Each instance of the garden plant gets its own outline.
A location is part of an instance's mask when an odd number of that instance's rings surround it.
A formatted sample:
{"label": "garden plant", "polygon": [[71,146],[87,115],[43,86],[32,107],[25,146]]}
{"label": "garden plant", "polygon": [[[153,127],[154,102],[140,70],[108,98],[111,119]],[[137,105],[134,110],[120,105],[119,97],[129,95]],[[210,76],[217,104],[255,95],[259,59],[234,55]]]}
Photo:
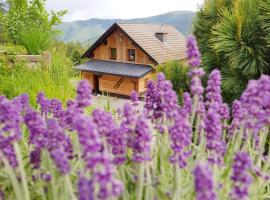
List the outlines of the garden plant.
{"label": "garden plant", "polygon": [[231,109],[222,101],[221,90],[221,76],[219,71],[215,70],[210,73],[206,89],[202,86],[201,81],[204,71],[200,66],[201,61],[195,38],[191,36],[187,40],[188,58],[190,69],[188,74],[191,80],[190,85],[190,93],[183,93],[183,104],[179,105],[177,94],[172,88],[171,82],[165,79],[164,73],[158,74],[157,80],[148,82],[145,103],[142,109],[138,104],[138,96],[134,91],[131,96],[131,101],[126,103],[115,115],[96,108],[91,112],[86,108],[91,106],[91,88],[87,81],[80,81],[77,90],[77,96],[63,104],[57,99],[49,99],[43,92],[37,93],[37,102],[39,106],[35,109],[29,105],[27,93],[9,100],[5,96],[0,96],[0,156],[1,160],[0,181],[1,198],[26,200],[35,199],[49,200],[72,199],[88,200],[99,199],[104,200],[108,199],[137,200],[146,199],[201,200],[230,199],[234,200],[257,199],[266,199],[270,197],[270,160],[269,156],[270,147],[269,143],[270,107],[270,77],[263,74],[259,80],[251,80],[239,100],[235,100]]}

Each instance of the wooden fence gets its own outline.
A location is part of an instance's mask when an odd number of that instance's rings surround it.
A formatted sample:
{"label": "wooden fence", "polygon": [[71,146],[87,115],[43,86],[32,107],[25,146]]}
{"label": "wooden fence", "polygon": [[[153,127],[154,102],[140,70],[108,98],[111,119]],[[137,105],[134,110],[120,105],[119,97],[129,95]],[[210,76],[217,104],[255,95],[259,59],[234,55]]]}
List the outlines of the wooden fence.
{"label": "wooden fence", "polygon": [[50,67],[51,63],[51,54],[49,51],[45,51],[40,55],[7,55],[7,53],[5,52],[1,52],[0,50],[0,56],[2,56],[6,57],[7,61],[14,64],[23,62],[24,63],[28,66],[32,68],[32,67],[36,67],[39,65],[41,65],[43,69],[47,69]]}

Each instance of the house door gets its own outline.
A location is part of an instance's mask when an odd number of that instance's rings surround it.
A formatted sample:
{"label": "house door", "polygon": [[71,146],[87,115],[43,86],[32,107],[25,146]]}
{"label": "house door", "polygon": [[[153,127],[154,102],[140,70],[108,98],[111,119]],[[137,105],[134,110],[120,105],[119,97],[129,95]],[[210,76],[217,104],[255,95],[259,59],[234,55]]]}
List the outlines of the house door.
{"label": "house door", "polygon": [[94,93],[99,93],[99,75],[94,75],[93,80],[93,87]]}

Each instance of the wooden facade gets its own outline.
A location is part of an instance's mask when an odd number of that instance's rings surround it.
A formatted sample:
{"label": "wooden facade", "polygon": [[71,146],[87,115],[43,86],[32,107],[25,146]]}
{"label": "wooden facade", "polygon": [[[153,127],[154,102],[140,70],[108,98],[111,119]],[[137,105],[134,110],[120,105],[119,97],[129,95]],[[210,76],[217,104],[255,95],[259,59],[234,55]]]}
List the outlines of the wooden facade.
{"label": "wooden facade", "polygon": [[[119,62],[143,64],[155,65],[155,62],[138,47],[133,43],[123,31],[118,28],[114,31],[113,31],[111,35],[100,45],[93,51],[92,59],[103,60]],[[128,56],[128,50],[130,49],[134,49],[135,51],[135,61],[129,61]],[[114,60],[110,58],[111,54],[111,48],[116,48],[117,55],[116,60]]]}
{"label": "wooden facade", "polygon": [[81,75],[82,79],[88,80],[93,89],[94,92],[110,93],[122,95],[129,96],[134,89],[141,97],[146,91],[146,87],[147,81],[152,79],[154,77],[155,73],[154,71],[140,78],[133,78],[120,76],[110,75],[99,75],[86,71],[81,71]]}

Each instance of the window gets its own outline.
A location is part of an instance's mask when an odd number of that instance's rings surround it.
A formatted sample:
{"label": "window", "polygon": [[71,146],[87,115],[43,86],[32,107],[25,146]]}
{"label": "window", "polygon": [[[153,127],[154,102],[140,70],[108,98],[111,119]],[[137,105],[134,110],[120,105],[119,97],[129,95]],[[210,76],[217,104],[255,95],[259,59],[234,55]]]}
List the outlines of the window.
{"label": "window", "polygon": [[115,48],[111,48],[111,55],[110,59],[115,60],[117,59],[117,49]]}
{"label": "window", "polygon": [[135,61],[135,49],[128,49],[128,61]]}

